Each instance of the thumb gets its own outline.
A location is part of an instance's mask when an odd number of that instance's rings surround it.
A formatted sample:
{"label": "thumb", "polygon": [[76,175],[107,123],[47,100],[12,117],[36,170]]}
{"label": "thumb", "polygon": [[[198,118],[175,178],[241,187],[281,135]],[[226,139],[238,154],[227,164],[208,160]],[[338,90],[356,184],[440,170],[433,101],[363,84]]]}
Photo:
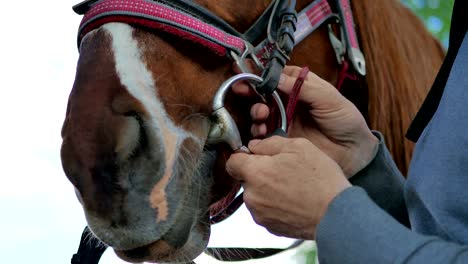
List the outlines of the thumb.
{"label": "thumb", "polygon": [[271,156],[279,154],[285,152],[287,146],[289,145],[290,139],[283,137],[278,136],[274,136],[269,138],[261,140],[254,140],[250,141],[248,146],[250,150],[253,154],[262,155],[266,155]]}
{"label": "thumb", "polygon": [[248,171],[246,170],[251,159],[251,156],[243,153],[234,153],[236,154],[231,155],[227,161],[225,166],[226,170],[230,176],[240,181],[244,181],[245,176]]}

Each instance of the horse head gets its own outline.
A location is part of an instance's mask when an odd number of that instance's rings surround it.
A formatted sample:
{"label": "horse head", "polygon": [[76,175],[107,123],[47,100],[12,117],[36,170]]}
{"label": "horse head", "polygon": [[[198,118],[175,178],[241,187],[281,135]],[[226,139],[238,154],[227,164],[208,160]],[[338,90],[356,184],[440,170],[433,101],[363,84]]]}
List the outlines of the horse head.
{"label": "horse head", "polygon": [[[81,41],[75,81],[69,99],[66,116],[62,132],[63,141],[61,154],[64,171],[75,187],[77,196],[82,204],[89,227],[98,238],[115,249],[119,256],[130,261],[181,261],[195,258],[206,246],[209,236],[209,207],[233,191],[237,191],[239,185],[226,174],[224,164],[229,154],[229,149],[223,145],[207,150],[205,146],[211,124],[210,116],[213,97],[221,83],[234,74],[231,61],[214,53],[208,48],[163,32],[133,26],[123,23],[107,23],[86,34]],[[246,30],[271,2],[269,1],[225,1],[221,7],[216,1],[200,0],[199,4],[210,10],[240,31]],[[249,103],[243,98],[228,96],[226,106],[232,112],[244,139],[248,138],[248,119]],[[315,37],[318,49],[324,46],[321,38]],[[327,64],[328,58],[316,63]]]}
{"label": "horse head", "polygon": [[[107,21],[81,36],[75,81],[69,98],[62,134],[61,158],[65,174],[74,186],[76,194],[83,207],[88,224],[94,235],[113,248],[120,257],[128,261],[179,262],[192,260],[206,248],[210,233],[210,212],[217,211],[238,191],[240,184],[227,175],[224,165],[231,151],[227,145],[205,147],[212,124],[212,102],[219,86],[234,74],[231,60],[212,51],[209,47],[196,43],[189,37],[123,22]],[[292,63],[306,65],[324,79],[336,84],[339,72],[335,51],[330,43],[330,29],[322,27],[296,47],[291,57]],[[213,13],[240,32],[246,31],[270,4],[271,0],[225,0],[222,4],[214,0],[196,0],[195,2]],[[233,116],[245,143],[249,138],[249,110],[252,100],[229,95],[225,106]],[[354,100],[363,113],[367,113],[367,96],[367,90],[358,84],[353,96],[358,99]],[[296,2],[298,11],[313,1],[301,0]]]}

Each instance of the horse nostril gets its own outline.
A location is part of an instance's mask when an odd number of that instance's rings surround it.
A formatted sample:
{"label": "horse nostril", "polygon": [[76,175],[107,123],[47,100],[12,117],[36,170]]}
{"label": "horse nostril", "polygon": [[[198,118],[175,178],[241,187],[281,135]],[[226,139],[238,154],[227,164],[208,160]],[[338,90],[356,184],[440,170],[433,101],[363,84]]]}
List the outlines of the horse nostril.
{"label": "horse nostril", "polygon": [[117,155],[117,161],[123,161],[128,160],[134,153],[137,150],[140,143],[140,136],[142,133],[141,118],[135,113],[124,114],[124,118],[122,124],[117,132],[117,143],[115,147],[115,152]]}

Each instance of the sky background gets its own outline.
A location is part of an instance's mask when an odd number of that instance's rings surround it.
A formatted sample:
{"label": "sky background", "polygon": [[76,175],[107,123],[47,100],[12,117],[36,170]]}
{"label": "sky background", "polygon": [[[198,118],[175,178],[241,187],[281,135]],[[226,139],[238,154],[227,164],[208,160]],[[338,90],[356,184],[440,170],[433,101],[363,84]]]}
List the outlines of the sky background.
{"label": "sky background", "polygon": [[[76,46],[76,33],[81,17],[73,13],[71,7],[79,1],[72,0],[30,1],[8,1],[4,3],[0,20],[0,30],[2,37],[0,44],[0,109],[2,125],[0,131],[0,159],[2,184],[0,184],[0,231],[0,263],[32,263],[59,264],[70,263],[71,256],[76,252],[81,234],[86,223],[81,207],[76,198],[71,184],[67,180],[62,170],[59,153],[61,141],[60,131],[64,116],[68,95],[73,83],[78,52]],[[274,237],[262,228],[255,225],[247,211],[243,209],[225,222],[213,227],[210,245],[217,246],[283,247],[289,245],[291,240]],[[292,251],[269,259],[247,263],[303,263],[302,254]],[[109,249],[101,260],[100,264],[121,263]],[[197,263],[219,263],[206,256],[201,256]]]}

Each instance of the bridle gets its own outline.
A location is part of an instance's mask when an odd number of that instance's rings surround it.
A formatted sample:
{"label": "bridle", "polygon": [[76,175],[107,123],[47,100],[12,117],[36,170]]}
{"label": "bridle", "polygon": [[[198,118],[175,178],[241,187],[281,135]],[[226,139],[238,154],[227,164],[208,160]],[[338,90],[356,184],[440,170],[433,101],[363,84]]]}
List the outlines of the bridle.
{"label": "bridle", "polygon": [[[276,90],[281,72],[285,66],[294,47],[324,23],[328,22],[330,42],[335,52],[338,64],[346,67],[345,74],[347,74],[349,62],[353,72],[365,77],[366,69],[364,57],[359,47],[349,0],[315,0],[298,14],[295,9],[296,0],[273,0],[264,12],[245,33],[240,33],[223,20],[191,0],[87,0],[73,7],[76,13],[84,16],[79,28],[78,37],[78,47],[87,33],[107,23],[120,22],[140,27],[163,31],[178,37],[184,38],[206,47],[219,56],[226,56],[235,62],[242,73],[231,77],[220,86],[213,100],[212,126],[208,140],[208,144],[226,143],[236,152],[249,152],[248,148],[243,145],[238,128],[230,114],[224,107],[225,98],[232,85],[240,81],[249,81],[253,89],[262,97],[273,97],[279,112],[279,126],[272,134],[286,136],[288,119],[295,107],[289,104],[286,110],[279,95]],[[239,249],[208,248],[206,253],[218,259],[226,261],[235,261],[266,257],[299,246],[303,241],[298,241],[286,249],[240,249],[246,254],[239,254]],[[97,264],[105,248],[94,245],[83,235],[78,253],[73,256],[72,264],[86,263]],[[230,201],[228,206],[212,215],[210,222],[214,224],[224,220],[235,212],[243,204],[242,193]],[[250,73],[246,60],[251,60],[262,74],[260,76]],[[339,35],[335,34],[332,24],[339,24]],[[296,82],[299,90],[305,75]],[[267,33],[264,40],[259,39]],[[88,232],[86,227],[83,234]]]}

